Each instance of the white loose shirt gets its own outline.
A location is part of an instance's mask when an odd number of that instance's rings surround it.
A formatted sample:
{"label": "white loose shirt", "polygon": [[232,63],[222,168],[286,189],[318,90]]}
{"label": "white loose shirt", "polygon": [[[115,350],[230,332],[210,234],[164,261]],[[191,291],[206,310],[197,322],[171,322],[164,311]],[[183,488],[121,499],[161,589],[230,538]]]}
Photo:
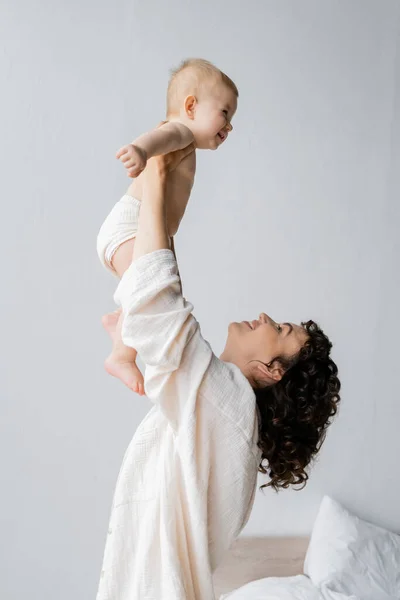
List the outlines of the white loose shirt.
{"label": "white loose shirt", "polygon": [[114,297],[124,312],[122,337],[125,344],[136,349],[145,364],[145,392],[154,405],[137,429],[123,459],[114,494],[97,600],[214,600],[212,575],[225,553],[247,522],[252,508],[257,487],[257,473],[262,451],[257,447],[258,425],[255,395],[248,381],[237,366],[219,360],[201,335],[200,326],[192,314],[193,307],[181,294],[177,266],[172,250],[157,250],[134,261],[122,277]]}

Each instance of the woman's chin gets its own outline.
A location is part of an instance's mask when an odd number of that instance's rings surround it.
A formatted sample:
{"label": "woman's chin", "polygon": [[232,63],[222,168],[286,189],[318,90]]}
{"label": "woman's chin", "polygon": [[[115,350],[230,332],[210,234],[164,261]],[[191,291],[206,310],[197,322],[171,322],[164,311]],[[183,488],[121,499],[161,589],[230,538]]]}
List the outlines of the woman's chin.
{"label": "woman's chin", "polygon": [[244,331],[243,328],[243,323],[237,322],[231,322],[228,327],[228,340],[233,341],[237,340],[238,336],[240,338]]}

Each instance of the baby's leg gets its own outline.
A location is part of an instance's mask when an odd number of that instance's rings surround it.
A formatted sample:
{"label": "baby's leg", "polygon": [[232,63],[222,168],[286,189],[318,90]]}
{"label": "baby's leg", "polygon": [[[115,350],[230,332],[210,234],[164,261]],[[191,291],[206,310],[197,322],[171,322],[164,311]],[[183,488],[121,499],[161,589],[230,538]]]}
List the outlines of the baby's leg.
{"label": "baby's leg", "polygon": [[[97,241],[97,248],[100,260],[104,266],[120,278],[131,263],[135,234],[136,236],[140,202],[126,194],[113,208],[101,227]],[[120,310],[104,316],[102,322],[104,327],[111,337],[113,345],[111,353],[105,361],[105,367],[108,373],[122,380],[124,384],[140,395],[144,395],[144,384],[143,377],[135,362],[137,354],[135,350],[122,344],[121,331],[123,317]]]}
{"label": "baby's leg", "polygon": [[[118,310],[103,316],[102,323],[111,338],[113,346],[110,354],[105,361],[105,369],[111,375],[119,379],[128,387],[140,395],[144,395],[144,381],[143,376],[136,364],[137,353],[135,349],[125,345],[122,340],[121,329],[122,331],[123,316],[122,309]],[[120,246],[115,252],[112,261],[112,266],[120,277],[121,277],[130,264],[134,245],[134,239],[131,239]]]}

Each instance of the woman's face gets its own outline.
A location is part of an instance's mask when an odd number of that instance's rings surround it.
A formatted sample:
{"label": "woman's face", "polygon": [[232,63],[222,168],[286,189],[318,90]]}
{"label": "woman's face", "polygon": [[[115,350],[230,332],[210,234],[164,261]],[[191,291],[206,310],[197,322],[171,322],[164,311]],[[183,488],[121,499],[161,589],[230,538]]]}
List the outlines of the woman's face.
{"label": "woman's face", "polygon": [[268,374],[262,364],[267,365],[277,357],[281,356],[286,358],[290,358],[298,353],[307,339],[307,333],[301,326],[291,323],[277,323],[265,313],[261,313],[258,320],[238,322],[234,322],[229,325],[227,342],[221,359],[227,362],[231,362],[239,366],[246,376],[258,366],[262,372],[258,374],[261,378],[264,374],[266,379],[271,378],[271,382],[279,380],[284,373],[276,370],[278,365]]}

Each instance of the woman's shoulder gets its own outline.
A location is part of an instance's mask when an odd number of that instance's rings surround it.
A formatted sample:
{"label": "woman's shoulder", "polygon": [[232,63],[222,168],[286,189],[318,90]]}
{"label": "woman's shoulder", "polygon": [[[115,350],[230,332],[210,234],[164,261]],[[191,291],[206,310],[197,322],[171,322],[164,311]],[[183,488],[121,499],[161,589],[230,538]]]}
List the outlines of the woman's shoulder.
{"label": "woman's shoulder", "polygon": [[253,441],[255,424],[257,420],[256,398],[253,390],[247,379],[236,365],[222,361],[214,354],[213,354],[201,387],[200,393],[213,407],[217,411],[234,427],[238,428],[249,442]]}

